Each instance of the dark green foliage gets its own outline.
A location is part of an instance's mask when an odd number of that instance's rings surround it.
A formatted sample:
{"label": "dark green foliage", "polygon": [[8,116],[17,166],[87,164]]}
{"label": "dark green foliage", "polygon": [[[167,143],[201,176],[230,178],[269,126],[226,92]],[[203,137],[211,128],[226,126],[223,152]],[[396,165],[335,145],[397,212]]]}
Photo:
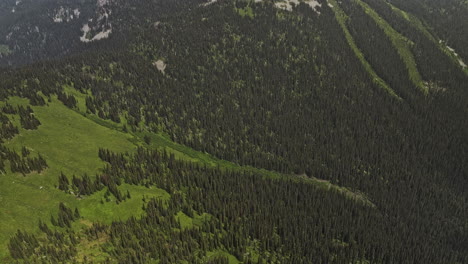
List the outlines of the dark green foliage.
{"label": "dark green foliage", "polygon": [[34,254],[35,250],[39,245],[37,238],[33,235],[21,232],[19,229],[15,236],[11,238],[8,247],[10,251],[11,256],[16,259],[27,259],[32,255]]}
{"label": "dark green foliage", "polygon": [[[109,225],[94,224],[86,233],[90,240],[109,237],[104,250],[111,255],[109,262],[142,263],[157,259],[162,263],[176,263],[184,260],[189,263],[226,262],[224,255],[206,259],[206,252],[225,250],[245,263],[255,263],[248,251],[254,247],[260,263],[352,263],[368,261],[374,263],[466,263],[468,254],[466,245],[468,210],[467,199],[468,147],[467,76],[430,38],[408,21],[397,15],[384,1],[366,0],[392,27],[411,41],[411,49],[422,77],[430,90],[426,96],[413,87],[401,60],[384,33],[361,8],[346,0],[341,5],[350,18],[347,24],[357,44],[374,69],[404,100],[395,100],[375,85],[348,45],[330,7],[323,0],[320,15],[301,3],[293,13],[280,11],[267,4],[249,4],[255,14],[253,19],[241,18],[234,8],[245,7],[245,3],[220,2],[203,8],[181,9],[166,17],[155,16],[161,23],[157,26],[147,17],[149,23],[124,11],[120,14],[134,24],[134,33],[127,35],[124,48],[109,40],[78,56],[56,62],[0,71],[3,86],[12,88],[0,90],[0,99],[13,95],[29,98],[31,104],[42,104],[41,98],[56,95],[67,107],[76,108],[76,98],[61,89],[64,83],[85,94],[87,113],[117,122],[126,121],[125,131],[161,132],[177,142],[239,164],[322,179],[366,195],[376,207],[371,207],[351,199],[334,189],[326,190],[302,182],[265,179],[261,174],[206,167],[202,164],[182,162],[167,153],[139,148],[135,154],[121,153],[100,149],[98,155],[108,165],[98,176],[73,176],[70,183],[64,174],[59,176],[59,189],[81,195],[89,195],[106,188],[104,198],[108,203],[113,195],[119,203],[131,197],[129,192],[122,194],[118,187],[123,183],[162,188],[172,195],[168,203],[155,199],[145,199],[145,215]],[[32,258],[32,252],[40,247],[49,260],[67,262],[74,258],[76,237],[66,231],[51,231],[42,223],[39,228],[49,237],[39,244],[21,232],[10,241],[10,254],[16,258]],[[19,114],[22,128],[35,130],[40,124],[29,107],[16,107],[6,104],[0,117],[4,141],[18,133],[8,115]],[[24,173],[45,168],[43,158],[22,157],[1,145],[1,164],[9,159],[12,170]],[[53,225],[67,227],[80,215],[63,206],[51,221]],[[212,218],[187,228],[182,227],[181,213],[195,219],[205,212]],[[417,1],[391,1],[420,16]],[[151,63],[161,58],[168,64],[163,76]],[[145,147],[153,142],[147,135]],[[156,0],[151,7],[165,4]]]}
{"label": "dark green foliage", "polygon": [[60,202],[59,206],[59,210],[58,214],[57,221],[52,221],[52,224],[61,227],[66,227],[70,228],[73,221],[77,220],[80,216],[78,209],[74,209],[76,210],[74,212],[64,204]]}
{"label": "dark green foliage", "polygon": [[46,162],[44,158],[40,155],[37,157],[29,158],[20,158],[19,156],[15,156],[14,155],[12,159],[10,159],[11,171],[14,172],[18,172],[23,174],[27,174],[31,172],[35,171],[39,173],[48,167]]}
{"label": "dark green foliage", "polygon": [[[335,191],[322,189],[313,185],[290,181],[267,179],[255,174],[208,168],[196,164],[178,161],[174,157],[163,152],[150,151],[139,148],[135,155],[113,153],[107,150],[100,150],[100,156],[110,164],[103,173],[118,182],[155,185],[171,192],[171,199],[167,204],[151,198],[144,207],[146,214],[141,219],[131,218],[126,221],[118,221],[109,226],[95,223],[87,232],[89,239],[97,239],[103,235],[109,235],[110,254],[121,263],[145,263],[152,259],[158,259],[163,262],[172,263],[183,260],[193,263],[202,263],[205,258],[194,253],[200,251],[205,252],[224,248],[240,260],[252,262],[246,253],[248,247],[254,247],[264,263],[271,263],[274,259],[283,263],[308,263],[312,261],[320,263],[367,260],[373,263],[443,263],[447,261],[465,261],[464,257],[433,242],[424,230],[430,223],[426,222],[419,229],[407,229],[383,212],[381,208],[373,208],[350,199]],[[183,230],[174,217],[179,211],[191,216],[207,212],[212,216],[201,225]],[[78,216],[61,203],[57,225],[67,226]],[[214,257],[211,261],[225,261],[224,257]],[[419,243],[411,244],[408,237],[416,239]]]}
{"label": "dark green foliage", "polygon": [[145,135],[144,138],[145,143],[149,145],[151,142],[151,138],[147,135]]}
{"label": "dark green foliage", "polygon": [[[43,262],[48,263],[60,263],[67,262],[76,256],[76,246],[78,245],[80,237],[73,231],[69,229],[66,229],[62,231],[54,230],[48,227],[49,226],[41,221],[39,223],[39,228],[46,236],[42,237],[38,243],[30,244],[31,242],[24,243],[30,247],[34,246],[34,255],[30,254],[27,256],[20,257],[19,259],[26,260],[25,262],[31,261],[34,263],[39,263]],[[63,205],[59,205],[59,219],[61,214],[66,215],[68,221],[72,221],[67,208]],[[50,217],[53,225],[58,225],[54,217]]]}
{"label": "dark green foliage", "polygon": [[92,179],[86,174],[82,176],[84,177],[79,178],[74,175],[73,174],[72,181],[71,181],[73,189],[75,193],[78,197],[82,195],[88,195],[100,190],[104,187],[101,183],[101,179],[97,176],[93,179]]}
{"label": "dark green foliage", "polygon": [[35,171],[39,173],[48,167],[47,163],[43,157],[39,154],[37,157],[21,156],[16,153],[16,152],[11,150],[0,144],[0,156],[2,160],[10,160],[10,168],[13,173],[19,172],[24,175]]}
{"label": "dark green foliage", "polygon": [[[1,124],[0,129],[0,142],[5,141],[3,140],[8,140],[12,138],[19,133],[19,131],[17,127],[9,120],[8,116],[5,115],[0,113],[0,120]],[[6,114],[8,111],[7,109],[7,112],[3,112]]]}
{"label": "dark green foliage", "polygon": [[28,106],[25,108],[23,106],[19,106],[18,109],[18,114],[19,112],[21,126],[25,129],[32,130],[37,129],[37,127],[41,124],[39,120],[34,116],[32,109]]}
{"label": "dark green foliage", "polygon": [[373,68],[380,77],[389,84],[392,89],[401,97],[406,100],[411,99],[412,95],[417,88],[412,83],[409,77],[409,73],[402,59],[386,34],[358,4],[351,1],[343,1],[341,5],[343,9],[349,17],[347,25],[357,45],[364,55],[366,60],[371,64]]}
{"label": "dark green foliage", "polygon": [[17,109],[10,104],[8,103],[7,103],[3,106],[2,111],[5,114],[17,114]]}
{"label": "dark green foliage", "polygon": [[57,96],[60,101],[62,101],[63,104],[70,108],[75,108],[77,103],[76,99],[73,95],[69,95],[63,92],[58,92]]}
{"label": "dark green foliage", "polygon": [[30,153],[29,149],[27,147],[23,146],[22,149],[21,154],[22,152],[22,157],[27,157]]}
{"label": "dark green foliage", "polygon": [[[414,15],[424,22],[437,36],[448,43],[448,45],[456,49],[465,62],[468,61],[468,20],[466,19],[468,11],[468,6],[465,1],[449,0],[433,1],[429,0],[409,1],[401,0],[385,0],[404,10]],[[385,2],[381,1],[373,0],[370,2]]]}
{"label": "dark green foliage", "polygon": [[58,179],[59,185],[58,184],[58,189],[62,190],[63,191],[68,191],[69,189],[69,181],[67,177],[62,173],[61,173]]}

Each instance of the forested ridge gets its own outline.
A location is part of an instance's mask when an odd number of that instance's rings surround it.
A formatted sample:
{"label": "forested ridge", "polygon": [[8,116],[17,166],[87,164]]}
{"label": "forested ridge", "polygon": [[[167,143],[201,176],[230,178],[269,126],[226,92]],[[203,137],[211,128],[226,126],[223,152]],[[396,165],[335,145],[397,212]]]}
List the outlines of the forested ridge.
{"label": "forested ridge", "polygon": [[[8,258],[17,262],[48,263],[74,262],[99,263],[468,263],[468,178],[468,76],[459,62],[439,38],[447,36],[463,60],[466,50],[462,46],[465,35],[455,36],[456,29],[443,36],[435,21],[443,19],[414,9],[419,6],[436,8],[428,1],[396,1],[364,0],[334,2],[320,1],[315,9],[303,1],[289,11],[277,8],[270,2],[220,1],[209,4],[186,1],[174,3],[141,0],[138,9],[115,0],[103,6],[111,11],[113,32],[109,39],[96,41],[68,56],[0,70],[1,128],[1,172],[28,178],[47,176],[53,191],[77,200],[95,199],[104,208],[113,204],[118,207],[134,201],[139,193],[157,190],[168,196],[138,198],[140,214],[106,221],[87,220],[87,207],[58,202],[49,218],[34,223],[36,232],[20,230],[9,234]],[[92,151],[102,166],[94,175],[58,172],[48,160],[52,153],[32,153],[27,141],[11,144],[16,139],[41,128],[43,120],[34,114],[37,109],[55,107],[59,102],[81,118],[134,138],[135,150],[115,151],[94,144]],[[378,84],[350,46],[352,40],[372,69],[397,96],[393,96]],[[346,36],[336,14],[342,14],[350,36]],[[446,6],[463,6],[462,1],[443,1]],[[409,67],[404,54],[410,55],[416,67]],[[15,104],[15,98],[27,98],[26,103]],[[376,22],[376,17],[384,21],[388,30]],[[400,47],[394,37],[407,43]],[[459,20],[457,13],[447,21]],[[208,162],[201,157],[212,154]],[[173,143],[161,143],[161,137]]]}

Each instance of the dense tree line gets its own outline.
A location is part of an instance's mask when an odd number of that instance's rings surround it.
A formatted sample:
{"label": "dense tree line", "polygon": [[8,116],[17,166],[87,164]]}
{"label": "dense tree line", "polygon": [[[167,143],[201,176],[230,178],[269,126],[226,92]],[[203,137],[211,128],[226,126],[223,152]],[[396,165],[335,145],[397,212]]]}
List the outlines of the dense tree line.
{"label": "dense tree line", "polygon": [[[110,164],[103,173],[119,181],[140,185],[157,186],[169,192],[172,196],[168,202],[156,199],[150,199],[144,203],[145,215],[138,219],[133,217],[124,221],[116,221],[109,225],[96,223],[85,232],[88,240],[93,240],[108,237],[102,249],[109,254],[109,261],[123,263],[145,263],[156,259],[163,263],[177,263],[181,261],[192,263],[204,263],[208,259],[205,253],[220,250],[226,250],[245,263],[358,263],[366,260],[372,263],[441,263],[466,261],[466,255],[461,255],[439,243],[428,240],[428,235],[422,226],[416,229],[407,229],[401,225],[396,225],[391,217],[381,210],[356,201],[336,191],[323,189],[315,185],[291,180],[268,179],[254,173],[206,167],[197,163],[183,162],[166,153],[139,148],[135,154],[121,154],[102,149],[101,157]],[[180,211],[191,218],[206,212],[211,216],[204,219],[202,224],[187,228],[182,227],[176,216]],[[68,228],[67,220],[72,221],[80,216],[78,212],[74,213],[61,203],[58,220],[62,218],[63,226]],[[45,242],[26,241],[23,251],[36,252],[56,238],[48,238]],[[68,242],[56,247],[57,252],[75,252],[74,243]],[[18,259],[35,259],[32,253],[24,255],[14,253],[17,245],[11,254]],[[61,261],[73,260],[73,254],[63,254]],[[41,223],[41,229],[46,233],[52,233]],[[18,234],[9,244],[16,246]],[[70,236],[69,231],[62,231],[60,236]],[[224,262],[224,257],[209,260]],[[32,235],[20,233],[22,237]]]}
{"label": "dense tree line", "polygon": [[21,259],[27,261],[25,262],[31,261],[34,263],[63,263],[64,260],[68,260],[76,256],[77,252],[76,247],[80,240],[80,234],[75,233],[70,227],[72,222],[80,218],[77,208],[73,213],[72,210],[62,203],[60,203],[59,206],[57,221],[52,215],[51,221],[54,226],[58,226],[64,228],[63,230],[55,230],[50,228],[46,223],[39,221],[39,228],[43,235],[39,236],[34,235],[18,230],[16,234],[10,240],[8,246],[11,256],[15,259]]}

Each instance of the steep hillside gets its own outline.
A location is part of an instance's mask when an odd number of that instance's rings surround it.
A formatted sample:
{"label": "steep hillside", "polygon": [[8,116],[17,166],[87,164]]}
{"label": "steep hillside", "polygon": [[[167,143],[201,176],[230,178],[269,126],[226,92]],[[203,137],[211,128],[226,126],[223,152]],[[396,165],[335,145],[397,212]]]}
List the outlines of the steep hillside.
{"label": "steep hillside", "polygon": [[[28,2],[15,4],[15,14],[31,12],[28,27],[39,21],[58,24],[53,34],[64,31],[61,47],[28,49],[30,34],[20,28],[14,38],[0,46],[0,63],[14,67],[0,69],[1,143],[0,210],[8,213],[0,215],[0,250],[3,261],[45,262],[177,263],[468,263],[468,195],[468,154],[468,75],[463,63],[463,37],[453,37],[460,29],[452,29],[444,36],[434,21],[451,21],[464,12],[452,10],[464,1],[446,0],[441,5],[455,15],[447,20],[431,16],[435,5],[424,0],[398,1],[369,0],[251,1],[80,1],[80,17],[75,17],[76,2],[50,1],[39,6],[50,10],[41,13],[27,8]],[[10,13],[1,25],[5,30],[20,25],[19,17]],[[8,2],[0,8],[4,12],[13,4]]]}

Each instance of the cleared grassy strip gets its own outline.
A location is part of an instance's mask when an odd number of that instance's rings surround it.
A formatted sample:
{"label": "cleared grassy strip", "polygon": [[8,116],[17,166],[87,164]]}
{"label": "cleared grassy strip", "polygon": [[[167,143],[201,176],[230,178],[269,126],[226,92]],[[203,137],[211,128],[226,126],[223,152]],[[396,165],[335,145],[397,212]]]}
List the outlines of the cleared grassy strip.
{"label": "cleared grassy strip", "polygon": [[349,45],[355,54],[357,58],[361,61],[366,70],[372,77],[374,82],[378,85],[384,89],[391,95],[401,100],[401,99],[389,85],[381,78],[377,74],[369,63],[365,58],[363,54],[359,49],[354,41],[354,40],[346,25],[346,20],[350,18],[346,14],[339,6],[336,0],[329,0],[329,3],[333,6],[332,9],[335,14],[335,16],[343,31],[345,35],[347,41]]}
{"label": "cleared grassy strip", "polygon": [[[461,59],[453,53],[441,40],[432,33],[429,30],[424,24],[421,20],[412,14],[406,12],[387,2],[387,3],[392,9],[395,12],[404,18],[408,21],[415,27],[422,32],[429,39],[433,42],[448,56],[458,65],[460,65],[459,60]],[[468,67],[462,67],[465,73],[468,74]]]}
{"label": "cleared grassy strip", "polygon": [[[291,180],[291,181],[314,185],[328,190],[332,189],[340,192],[347,197],[356,201],[361,202],[375,208],[375,206],[365,195],[331,183],[327,181],[322,180],[312,177],[282,174],[277,172],[257,168],[250,166],[244,166],[228,161],[219,159],[208,153],[204,153],[172,141],[169,136],[163,133],[144,132],[126,132],[133,137],[129,140],[136,145],[167,152],[174,155],[177,159],[182,160],[201,163],[209,167],[218,167],[221,169],[226,169],[240,171],[247,171],[259,174],[268,179],[283,180]],[[80,110],[77,112],[98,124],[111,129],[122,131],[123,124],[101,119],[94,115],[86,114]],[[86,95],[81,93],[68,86],[67,91],[73,94],[77,99],[79,105],[83,105]],[[145,136],[150,138],[150,145],[146,144],[144,140]]]}
{"label": "cleared grassy strip", "polygon": [[397,50],[399,54],[406,66],[409,73],[410,79],[417,88],[421,89],[426,95],[428,92],[428,88],[424,84],[421,76],[417,68],[416,62],[410,48],[411,42],[405,37],[392,28],[391,25],[382,18],[367,4],[360,0],[355,0],[365,11],[377,24],[385,33],[390,39],[393,45]]}
{"label": "cleared grassy strip", "polygon": [[437,42],[436,39],[423,23],[415,16],[400,9],[388,2],[386,2],[392,9],[395,12],[401,16],[408,21],[419,30],[424,33],[424,35],[434,42]]}

